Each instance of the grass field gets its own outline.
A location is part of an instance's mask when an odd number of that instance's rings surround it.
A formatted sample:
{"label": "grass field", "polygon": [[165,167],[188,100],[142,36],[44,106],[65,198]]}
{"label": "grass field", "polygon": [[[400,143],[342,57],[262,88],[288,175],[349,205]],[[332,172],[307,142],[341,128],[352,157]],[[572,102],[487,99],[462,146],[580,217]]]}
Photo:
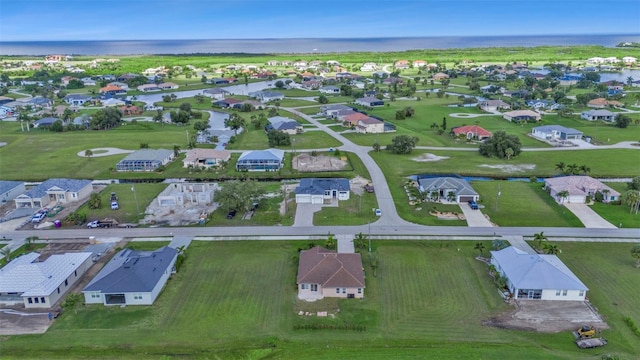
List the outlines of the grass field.
{"label": "grass field", "polygon": [[[111,218],[123,223],[136,223],[142,218],[146,208],[167,185],[163,183],[147,183],[143,184],[134,184],[135,194],[132,192],[132,184],[113,184],[109,185],[99,193],[101,200],[101,209],[89,209],[87,202],[79,207],[76,211],[87,215],[87,221],[100,220],[106,218]],[[119,210],[111,210],[110,205],[110,198],[111,192],[115,192],[118,197]]]}
{"label": "grass field", "polygon": [[[501,358],[517,352],[519,357],[530,359],[552,359],[599,358],[603,354],[614,354],[623,359],[634,359],[640,354],[640,344],[622,320],[623,315],[640,321],[640,310],[634,302],[640,279],[628,253],[631,244],[562,244],[562,259],[590,288],[589,297],[612,327],[605,335],[609,341],[608,347],[587,351],[577,349],[570,333],[546,334],[500,329],[482,326],[481,321],[512,309],[501,301],[483,263],[475,260],[474,242],[423,242],[375,241],[374,246],[379,265],[374,277],[365,255],[366,288],[364,300],[327,301],[326,307],[338,305],[341,311],[333,321],[364,324],[367,331],[319,330],[294,330],[293,325],[300,320],[294,311],[297,302],[295,298],[296,250],[308,244],[301,242],[195,242],[191,243],[184,266],[168,283],[163,293],[152,307],[126,307],[80,306],[64,313],[45,334],[2,338],[3,358],[111,358],[152,359],[168,357],[192,358],[249,359],[275,358],[290,359],[310,358],[317,359],[353,358],[384,359],[434,358],[487,359]],[[322,301],[312,306],[322,307]]]}
{"label": "grass field", "polygon": [[315,213],[313,223],[316,226],[329,226],[338,224],[345,225],[358,225],[367,224],[368,222],[377,220],[374,215],[372,209],[378,208],[377,201],[374,194],[364,192],[361,196],[351,193],[349,200],[339,202],[339,207],[323,207],[321,211]]}

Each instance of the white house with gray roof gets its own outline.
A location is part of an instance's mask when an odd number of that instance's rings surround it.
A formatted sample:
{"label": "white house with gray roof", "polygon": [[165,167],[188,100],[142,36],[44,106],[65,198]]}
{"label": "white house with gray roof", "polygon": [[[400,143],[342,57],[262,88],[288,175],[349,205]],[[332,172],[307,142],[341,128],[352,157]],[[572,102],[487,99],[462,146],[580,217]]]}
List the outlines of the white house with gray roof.
{"label": "white house with gray roof", "polygon": [[91,252],[69,253],[52,255],[43,261],[39,261],[40,254],[31,252],[13,260],[0,270],[0,303],[9,305],[24,304],[25,308],[52,308],[92,265]]}
{"label": "white house with gray roof", "polygon": [[159,167],[168,164],[175,156],[174,151],[166,149],[140,149],[128,155],[123,159],[117,163],[116,167],[117,171],[154,171]]}
{"label": "white house with gray roof", "polygon": [[587,111],[583,111],[581,114],[581,118],[585,120],[592,121],[600,120],[608,122],[612,122],[615,121],[615,113],[605,109],[594,109]]}
{"label": "white house with gray roof", "polygon": [[572,128],[567,128],[563,126],[557,125],[546,125],[544,126],[534,127],[531,134],[535,137],[542,140],[561,140],[582,139],[583,132]]}
{"label": "white house with gray roof", "polygon": [[0,180],[0,202],[3,204],[8,202],[14,199],[18,196],[26,191],[25,183],[21,181],[8,181]]}
{"label": "white house with gray roof", "polygon": [[588,289],[580,280],[556,255],[530,254],[511,246],[498,251],[491,251],[491,263],[499,274],[507,279],[507,286],[513,297],[518,299],[541,300],[584,301]]}
{"label": "white house with gray roof", "polygon": [[423,193],[427,193],[430,198],[435,201],[449,198],[449,194],[452,193],[453,201],[460,203],[461,202],[467,202],[472,200],[477,201],[479,200],[479,195],[470,185],[466,180],[460,178],[450,177],[435,177],[433,178],[423,178],[418,180],[419,190]]}
{"label": "white house with gray roof", "polygon": [[348,179],[344,178],[303,178],[295,191],[297,204],[323,204],[326,202],[330,202],[333,200],[348,200],[350,196],[350,184]]}
{"label": "white house with gray roof", "polygon": [[17,208],[39,208],[48,206],[50,204],[75,202],[80,201],[88,197],[91,193],[93,189],[92,184],[90,180],[56,178],[49,179],[22,194],[17,196],[14,200]]}
{"label": "white house with gray roof", "polygon": [[243,152],[238,159],[236,165],[236,171],[278,171],[284,164],[284,150],[277,149],[273,149],[247,151]]}
{"label": "white house with gray roof", "polygon": [[178,254],[177,250],[166,246],[154,251],[138,251],[130,249],[125,249],[117,253],[89,283],[82,291],[85,298],[85,303],[90,304],[119,305],[152,305],[157,298],[169,278],[175,271],[175,264]]}

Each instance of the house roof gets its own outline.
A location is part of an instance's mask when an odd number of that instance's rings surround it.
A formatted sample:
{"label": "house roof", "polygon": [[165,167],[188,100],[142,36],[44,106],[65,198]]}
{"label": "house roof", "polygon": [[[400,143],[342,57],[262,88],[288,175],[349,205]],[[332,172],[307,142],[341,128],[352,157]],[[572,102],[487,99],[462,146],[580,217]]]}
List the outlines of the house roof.
{"label": "house roof", "polygon": [[107,86],[101,88],[100,91],[101,92],[119,92],[124,91],[124,89],[118,86],[111,85],[107,85]]}
{"label": "house roof", "polygon": [[37,96],[28,100],[27,103],[32,104],[39,105],[43,105],[54,102],[52,100],[44,97]]}
{"label": "house roof", "polygon": [[456,135],[472,133],[477,135],[479,137],[489,137],[493,134],[479,126],[475,125],[468,125],[466,126],[462,126],[453,128],[452,130]]}
{"label": "house roof", "polygon": [[594,110],[585,111],[581,114],[585,114],[591,116],[613,116],[616,114],[615,113],[605,109],[592,109]]}
{"label": "house roof", "polygon": [[[484,101],[483,101],[479,104],[486,106],[495,106],[502,107],[509,106],[509,104],[501,100],[486,100]],[[489,87],[498,87],[494,85],[493,85],[489,85]]]}
{"label": "house roof", "polygon": [[224,89],[220,88],[213,88],[204,90],[203,89],[203,93],[212,94],[229,94],[230,92]]}
{"label": "house roof", "polygon": [[285,122],[294,121],[293,119],[281,116],[276,116],[268,118],[269,123],[273,124],[281,122]]}
{"label": "house roof", "polygon": [[301,251],[300,254],[297,283],[310,283],[319,284],[324,287],[365,287],[364,274],[361,257],[359,253],[337,253],[318,246],[311,249]]}
{"label": "house roof", "polygon": [[582,132],[578,130],[571,128],[567,128],[563,126],[557,125],[543,125],[545,126],[534,127],[532,130],[536,132],[549,133],[553,131],[555,131],[567,134],[582,134]]}
{"label": "house roof", "polygon": [[369,117],[366,117],[366,118],[358,120],[358,124],[370,125],[374,125],[383,123],[383,122],[377,119]]}
{"label": "house roof", "polygon": [[589,290],[556,255],[529,254],[511,246],[499,251],[491,251],[492,256],[515,288],[520,289],[555,289],[578,290]]}
{"label": "house roof", "polygon": [[273,149],[247,151],[243,152],[239,157],[238,162],[245,160],[276,160],[281,161],[284,157],[284,150],[277,149]]}
{"label": "house roof", "polygon": [[33,123],[35,126],[44,125],[51,125],[60,119],[53,117],[46,117],[38,120]]}
{"label": "house roof", "polygon": [[305,178],[301,180],[299,186],[295,190],[296,195],[297,194],[324,195],[325,191],[332,190],[345,191],[349,191],[350,187],[349,180],[345,178]]}
{"label": "house roof", "polygon": [[90,180],[69,179],[61,178],[53,178],[45,181],[33,188],[23,194],[25,196],[31,198],[41,198],[46,195],[46,192],[50,189],[54,188],[61,189],[67,192],[78,192],[82,189],[91,184]]}
{"label": "house roof", "polygon": [[92,98],[90,95],[80,94],[70,94],[66,96],[65,96],[64,100],[88,100]]}
{"label": "house roof", "polygon": [[225,161],[229,161],[231,155],[230,151],[209,149],[196,148],[194,149],[190,149],[186,151],[186,156],[183,162],[192,162],[196,161],[200,159],[220,159]]}
{"label": "house roof", "polygon": [[504,115],[512,117],[527,116],[537,118],[541,117],[542,116],[538,113],[534,111],[530,110],[516,110],[512,111],[506,112],[502,115]]}
{"label": "house roof", "polygon": [[353,124],[357,123],[357,121],[369,118],[370,117],[362,113],[353,111],[354,112],[347,115],[343,117],[343,120],[349,122],[353,123]]}
{"label": "house roof", "polygon": [[418,180],[418,182],[423,191],[433,191],[440,190],[455,189],[457,195],[479,195],[470,185],[466,180],[458,178],[450,177],[435,177],[433,178],[423,178]]}
{"label": "house roof", "polygon": [[3,194],[17,187],[21,186],[21,185],[25,183],[21,181],[10,181],[0,180],[0,194]]}
{"label": "house roof", "polygon": [[296,129],[301,126],[300,125],[297,121],[291,120],[287,121],[281,121],[269,124],[266,128],[269,129],[273,129],[282,131],[283,130],[292,130]]}
{"label": "house roof", "polygon": [[141,160],[150,161],[162,161],[166,159],[171,156],[172,156],[173,152],[172,150],[164,149],[140,149],[132,153],[131,153],[121,160],[121,162],[126,161],[137,161]]}
{"label": "house roof", "polygon": [[346,110],[354,110],[350,107],[342,104],[333,104],[331,105],[322,106],[321,108],[321,111],[327,111]]}
{"label": "house roof", "polygon": [[45,296],[49,295],[83,263],[93,254],[91,252],[69,253],[52,255],[43,262],[37,262],[40,254],[32,252],[15,259],[0,270],[0,293],[19,293],[23,296]]}
{"label": "house roof", "polygon": [[589,176],[583,176],[575,175],[573,176],[564,176],[545,179],[546,186],[550,187],[558,192],[568,190],[570,195],[585,195],[590,192],[594,193],[598,191],[607,190],[611,196],[620,196],[620,193],[596,179]]}
{"label": "house roof", "polygon": [[178,256],[178,250],[166,246],[154,251],[138,251],[130,249],[125,249],[116,254],[92,280],[82,291],[99,291],[103,293],[115,293],[148,292],[152,291],[164,273],[170,266],[174,258]]}

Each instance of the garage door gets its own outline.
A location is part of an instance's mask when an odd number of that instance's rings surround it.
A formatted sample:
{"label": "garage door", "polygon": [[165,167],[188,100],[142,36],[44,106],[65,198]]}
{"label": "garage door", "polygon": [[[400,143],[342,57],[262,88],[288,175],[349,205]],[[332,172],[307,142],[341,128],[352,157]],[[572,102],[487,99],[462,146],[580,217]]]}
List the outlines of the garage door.
{"label": "garage door", "polygon": [[459,198],[459,202],[467,202],[475,199],[474,198],[473,196],[460,196]]}
{"label": "garage door", "polygon": [[311,203],[311,197],[310,195],[300,194],[301,195],[296,195],[296,203],[301,204],[307,204]]}
{"label": "garage door", "polygon": [[319,205],[323,204],[323,200],[322,196],[314,196],[312,199],[312,204],[321,204]]}

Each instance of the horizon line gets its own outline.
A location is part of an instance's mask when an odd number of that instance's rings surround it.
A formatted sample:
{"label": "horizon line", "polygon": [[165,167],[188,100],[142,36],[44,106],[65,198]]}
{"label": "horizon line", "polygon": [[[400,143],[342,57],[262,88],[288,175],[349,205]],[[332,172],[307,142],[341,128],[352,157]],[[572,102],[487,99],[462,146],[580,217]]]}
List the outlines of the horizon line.
{"label": "horizon line", "polygon": [[366,37],[362,36],[350,37],[277,37],[255,38],[244,37],[240,38],[159,38],[137,39],[67,39],[27,40],[4,40],[0,39],[0,43],[21,42],[64,42],[87,41],[103,42],[114,41],[192,41],[215,40],[219,41],[223,40],[317,40],[333,40],[348,39],[352,40],[363,39],[407,39],[430,38],[469,38],[492,37],[525,37],[548,36],[556,37],[565,36],[636,36],[640,37],[640,32],[638,33],[587,33],[553,34],[533,34],[485,35],[450,35],[418,36],[386,36]]}

